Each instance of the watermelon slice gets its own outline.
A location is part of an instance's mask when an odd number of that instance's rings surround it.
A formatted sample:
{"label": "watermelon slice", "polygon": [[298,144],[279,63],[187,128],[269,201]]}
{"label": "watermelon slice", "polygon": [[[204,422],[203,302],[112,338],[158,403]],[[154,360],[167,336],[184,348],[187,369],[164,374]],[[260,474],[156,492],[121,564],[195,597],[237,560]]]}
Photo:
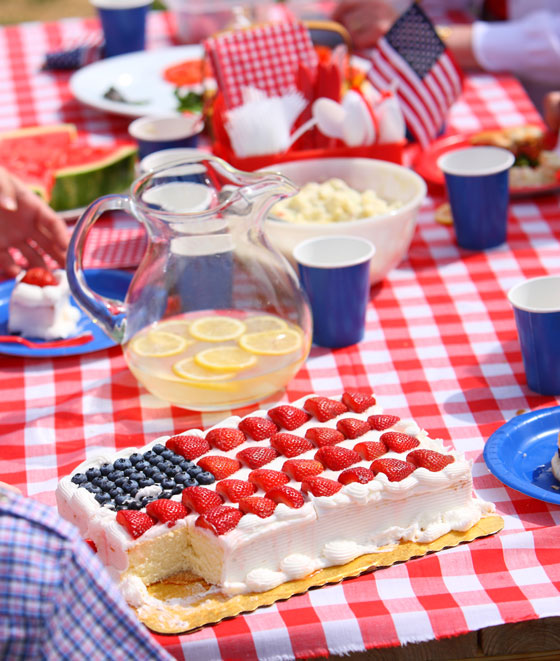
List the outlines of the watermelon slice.
{"label": "watermelon slice", "polygon": [[80,208],[106,194],[123,192],[134,179],[137,147],[127,144],[91,147],[73,124],[59,124],[45,127],[30,127],[6,133],[0,134],[0,165],[29,185],[32,189],[44,198],[55,211],[63,211]]}

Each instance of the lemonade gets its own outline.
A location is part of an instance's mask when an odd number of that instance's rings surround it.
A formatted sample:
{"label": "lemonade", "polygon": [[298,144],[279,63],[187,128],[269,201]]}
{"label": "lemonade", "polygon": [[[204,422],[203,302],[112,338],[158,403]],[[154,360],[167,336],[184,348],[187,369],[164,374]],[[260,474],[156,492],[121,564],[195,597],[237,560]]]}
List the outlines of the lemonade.
{"label": "lemonade", "polygon": [[277,316],[257,312],[219,311],[190,313],[158,322],[136,334],[124,348],[127,363],[134,376],[154,395],[177,406],[201,411],[222,410],[254,403],[282,390],[299,369],[309,353],[310,340],[299,326],[285,321]]}

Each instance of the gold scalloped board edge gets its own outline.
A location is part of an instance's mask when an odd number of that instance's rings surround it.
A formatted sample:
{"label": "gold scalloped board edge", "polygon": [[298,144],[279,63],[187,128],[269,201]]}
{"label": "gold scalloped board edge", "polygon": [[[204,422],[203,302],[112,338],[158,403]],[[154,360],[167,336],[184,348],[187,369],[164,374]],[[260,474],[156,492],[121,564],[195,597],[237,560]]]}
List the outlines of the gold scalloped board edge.
{"label": "gold scalloped board edge", "polygon": [[[319,570],[302,579],[287,582],[265,592],[237,595],[229,597],[217,592],[212,592],[211,587],[202,580],[189,574],[179,575],[159,582],[148,587],[148,593],[155,600],[135,610],[138,617],[151,631],[161,634],[179,634],[191,632],[204,626],[216,624],[224,619],[253,611],[260,607],[271,605],[276,602],[306,592],[310,589],[340,582],[345,579],[356,577],[362,574],[416,558],[499,532],[505,526],[502,517],[495,515],[483,518],[466,532],[452,531],[429,543],[404,542],[387,551],[363,555],[348,563]],[[190,599],[189,605],[174,603],[170,601]]]}

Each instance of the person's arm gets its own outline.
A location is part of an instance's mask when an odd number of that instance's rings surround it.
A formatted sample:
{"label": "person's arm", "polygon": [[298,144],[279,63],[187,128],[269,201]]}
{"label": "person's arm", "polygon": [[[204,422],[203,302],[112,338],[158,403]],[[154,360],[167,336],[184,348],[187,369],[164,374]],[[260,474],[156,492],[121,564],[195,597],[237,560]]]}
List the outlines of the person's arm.
{"label": "person's arm", "polygon": [[68,234],[64,221],[39,197],[24,184],[5,169],[0,166],[0,272],[14,278],[21,270],[9,252],[10,247],[20,251],[29,266],[45,266],[43,252],[49,255],[60,265],[64,265],[68,239]]}

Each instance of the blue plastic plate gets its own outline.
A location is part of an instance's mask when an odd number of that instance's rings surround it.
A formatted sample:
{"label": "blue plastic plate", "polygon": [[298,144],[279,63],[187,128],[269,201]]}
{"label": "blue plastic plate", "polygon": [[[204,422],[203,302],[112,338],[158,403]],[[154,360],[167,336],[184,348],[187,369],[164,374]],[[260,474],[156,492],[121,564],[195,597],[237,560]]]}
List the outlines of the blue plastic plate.
{"label": "blue plastic plate", "polygon": [[560,485],[553,476],[550,463],[552,457],[558,448],[558,435],[560,431],[560,406],[528,412],[515,417],[494,432],[487,441],[483,455],[489,470],[501,481],[508,486],[531,497],[550,503],[560,504]]}
{"label": "blue plastic plate", "polygon": [[[81,312],[81,316],[78,326],[77,335],[88,331],[92,333],[93,339],[87,343],[78,346],[41,349],[37,348],[30,348],[20,344],[4,343],[0,342],[0,354],[38,358],[48,358],[83,354],[90,353],[114,346],[115,342],[106,335],[85,313]],[[84,271],[86,279],[90,287],[99,294],[119,300],[124,300],[133,274],[124,271],[100,269],[90,269]],[[7,328],[10,296],[16,281],[12,279],[0,283],[0,335],[8,335]],[[78,307],[74,300],[70,300],[73,306]],[[41,339],[28,338],[40,343]]]}

